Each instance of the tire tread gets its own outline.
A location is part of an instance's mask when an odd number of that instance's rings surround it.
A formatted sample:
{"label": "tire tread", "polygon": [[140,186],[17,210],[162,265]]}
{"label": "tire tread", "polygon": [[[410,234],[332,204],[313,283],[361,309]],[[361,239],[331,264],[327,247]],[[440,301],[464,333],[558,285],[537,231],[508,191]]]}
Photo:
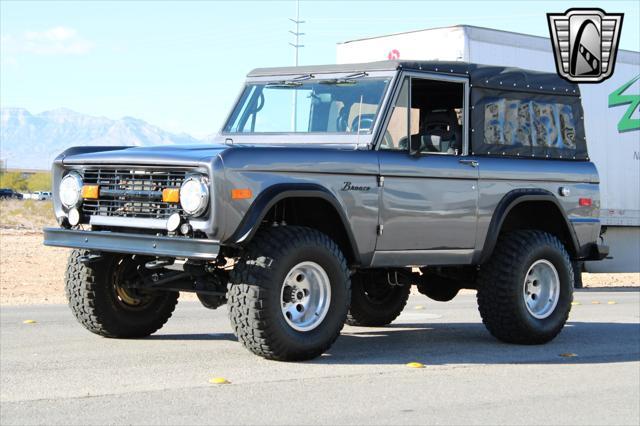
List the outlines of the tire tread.
{"label": "tire tread", "polygon": [[542,333],[527,326],[520,318],[517,311],[512,302],[517,296],[517,288],[514,284],[514,280],[518,280],[514,273],[516,266],[521,264],[524,257],[533,250],[541,245],[551,246],[560,253],[571,275],[569,282],[573,283],[573,275],[570,258],[562,242],[552,234],[537,230],[519,230],[500,235],[492,257],[480,269],[477,282],[478,286],[477,297],[479,312],[486,327],[493,336],[508,343],[527,344],[541,344],[552,340],[562,329],[569,316],[570,308],[566,310],[564,316],[553,329],[551,333]]}
{"label": "tire tread", "polygon": [[65,293],[72,312],[79,323],[92,333],[107,337],[122,337],[127,338],[142,337],[152,334],[164,326],[172,315],[178,300],[179,293],[167,295],[167,301],[157,318],[147,327],[135,329],[129,329],[120,324],[112,311],[104,308],[103,301],[98,301],[100,287],[108,285],[106,275],[109,264],[109,259],[96,261],[91,267],[80,262],[80,258],[88,254],[86,250],[76,250],[71,251],[69,258],[65,275]]}
{"label": "tire tread", "polygon": [[[268,359],[288,361],[310,359],[320,355],[330,347],[338,337],[342,327],[335,332],[323,347],[310,349],[304,352],[292,353],[274,328],[278,326],[265,307],[269,293],[274,290],[267,285],[270,279],[269,268],[261,266],[260,262],[268,261],[266,254],[277,258],[303,244],[326,247],[339,262],[344,275],[348,278],[349,274],[346,260],[337,244],[324,234],[314,229],[300,226],[281,226],[263,230],[257,234],[249,245],[242,259],[237,263],[232,272],[227,296],[229,317],[235,333],[241,343],[253,353]],[[350,280],[346,279],[345,285],[350,296]]]}

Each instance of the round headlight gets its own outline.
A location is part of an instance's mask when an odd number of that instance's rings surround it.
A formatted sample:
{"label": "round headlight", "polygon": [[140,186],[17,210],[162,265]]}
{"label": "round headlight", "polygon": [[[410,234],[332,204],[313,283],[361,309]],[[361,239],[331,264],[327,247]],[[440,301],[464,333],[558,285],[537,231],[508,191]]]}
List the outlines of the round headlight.
{"label": "round headlight", "polygon": [[81,200],[81,194],[83,182],[79,174],[75,172],[69,172],[62,180],[59,187],[59,197],[61,202],[65,207],[70,208],[77,206]]}
{"label": "round headlight", "polygon": [[193,175],[188,177],[182,184],[180,190],[180,203],[185,213],[192,216],[197,216],[203,214],[207,209],[209,198],[208,188],[204,177],[200,175]]}

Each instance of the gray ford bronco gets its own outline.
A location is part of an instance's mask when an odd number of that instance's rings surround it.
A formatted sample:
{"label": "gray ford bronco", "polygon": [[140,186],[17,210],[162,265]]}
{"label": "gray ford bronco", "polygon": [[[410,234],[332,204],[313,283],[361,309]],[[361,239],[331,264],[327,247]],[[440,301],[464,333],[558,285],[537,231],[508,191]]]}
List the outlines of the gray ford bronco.
{"label": "gray ford bronco", "polygon": [[402,312],[412,287],[435,301],[450,301],[463,288],[476,289],[480,314],[490,333],[504,342],[539,345],[554,338],[562,329],[570,312],[576,262],[605,258],[609,249],[600,243],[598,171],[587,155],[579,88],[553,74],[467,63],[386,61],[374,63],[259,69],[252,71],[215,144],[150,148],[114,147],[74,147],[61,154],[53,163],[54,207],[59,227],[45,229],[45,245],[73,248],[66,273],[66,294],[75,317],[91,332],[111,338],[140,338],[156,332],[172,315],[180,292],[195,292],[204,306],[214,309],[226,304],[236,337],[253,353],[275,360],[302,360],[319,356],[334,343],[345,323],[356,326],[385,326]]}

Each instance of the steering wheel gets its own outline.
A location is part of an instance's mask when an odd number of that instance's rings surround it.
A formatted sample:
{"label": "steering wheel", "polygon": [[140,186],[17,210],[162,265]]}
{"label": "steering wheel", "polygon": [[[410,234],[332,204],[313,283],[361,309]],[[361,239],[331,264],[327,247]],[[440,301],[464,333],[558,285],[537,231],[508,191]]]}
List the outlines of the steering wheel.
{"label": "steering wheel", "polygon": [[373,118],[364,115],[354,117],[351,124],[351,131],[355,131],[359,132],[361,130],[371,130],[374,122]]}

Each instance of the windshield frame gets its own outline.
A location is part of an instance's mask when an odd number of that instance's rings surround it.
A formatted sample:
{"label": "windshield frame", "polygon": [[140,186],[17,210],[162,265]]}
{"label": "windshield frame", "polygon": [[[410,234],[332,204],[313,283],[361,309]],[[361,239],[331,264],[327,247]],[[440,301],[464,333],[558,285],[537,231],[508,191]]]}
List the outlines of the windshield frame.
{"label": "windshield frame", "polygon": [[[365,133],[331,132],[322,131],[304,132],[250,132],[234,133],[225,131],[241,101],[247,87],[252,84],[277,83],[299,79],[302,84],[312,81],[341,79],[361,73],[357,70],[347,72],[311,73],[314,78],[304,78],[310,73],[297,73],[250,77],[246,79],[218,134],[235,140],[236,138],[251,139],[251,143],[259,143],[259,138],[270,138],[277,135],[282,143],[287,141],[281,138],[286,136],[299,138],[313,136],[317,143],[365,143],[370,144],[377,133],[381,122],[386,110],[388,102],[398,74],[397,70],[391,71],[367,71],[366,75],[358,76],[354,80],[375,79],[388,78],[389,80],[384,89],[377,109],[374,123],[370,131]],[[310,141],[304,143],[314,143]]]}

